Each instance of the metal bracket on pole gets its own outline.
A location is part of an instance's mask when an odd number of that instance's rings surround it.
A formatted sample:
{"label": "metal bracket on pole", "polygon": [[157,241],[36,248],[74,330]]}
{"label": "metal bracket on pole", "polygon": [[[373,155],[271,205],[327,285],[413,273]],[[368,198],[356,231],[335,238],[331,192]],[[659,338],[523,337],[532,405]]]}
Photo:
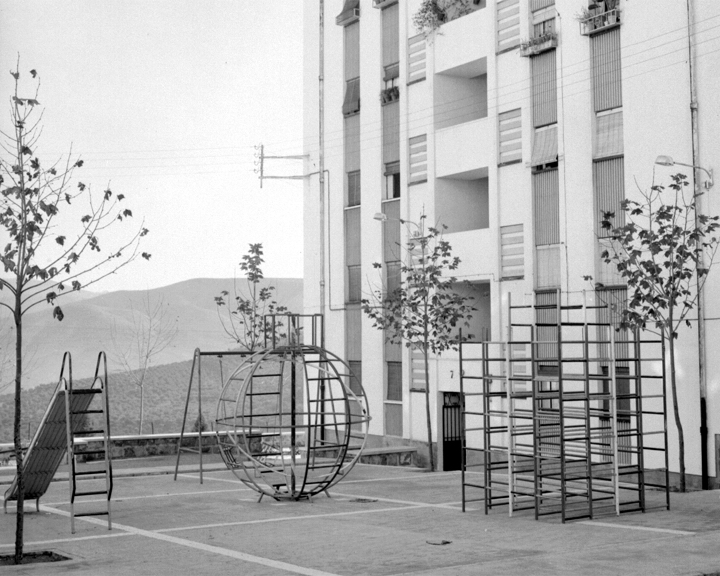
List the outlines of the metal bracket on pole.
{"label": "metal bracket on pole", "polygon": [[264,170],[264,163],[266,159],[303,160],[309,157],[308,155],[287,155],[283,156],[273,155],[266,155],[264,152],[264,144],[255,146],[256,153],[255,156],[255,164],[256,168],[253,170],[259,175],[260,183],[260,188],[262,188],[263,180],[266,179],[279,179],[300,180],[304,179],[307,175],[289,175],[285,176],[271,175],[265,175]]}

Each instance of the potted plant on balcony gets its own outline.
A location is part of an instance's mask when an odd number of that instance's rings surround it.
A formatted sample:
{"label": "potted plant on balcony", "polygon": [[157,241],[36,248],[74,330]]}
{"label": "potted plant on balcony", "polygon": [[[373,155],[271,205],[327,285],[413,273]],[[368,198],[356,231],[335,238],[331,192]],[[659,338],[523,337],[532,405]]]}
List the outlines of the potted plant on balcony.
{"label": "potted plant on balcony", "polygon": [[446,21],[447,17],[445,10],[439,4],[438,0],[423,0],[421,6],[413,16],[412,20],[415,27],[418,31],[423,33],[427,36],[434,32]]}

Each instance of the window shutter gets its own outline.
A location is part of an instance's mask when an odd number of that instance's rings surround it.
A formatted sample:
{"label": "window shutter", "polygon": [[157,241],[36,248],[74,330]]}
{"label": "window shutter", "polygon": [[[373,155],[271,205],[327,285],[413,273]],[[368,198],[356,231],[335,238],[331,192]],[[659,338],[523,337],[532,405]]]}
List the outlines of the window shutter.
{"label": "window shutter", "polygon": [[348,306],[345,311],[346,327],[346,335],[347,357],[350,361],[358,361],[362,359],[362,331],[361,327],[362,313],[360,306]]}
{"label": "window shutter", "polygon": [[409,152],[409,166],[408,183],[411,184],[427,181],[427,134],[409,138],[408,148]]}
{"label": "window shutter", "polygon": [[520,31],[519,0],[499,0],[496,5],[497,27],[497,51],[501,52],[518,46],[520,42]]}
{"label": "window shutter", "polygon": [[623,113],[621,109],[605,113],[597,114],[595,126],[594,158],[599,158],[622,155],[624,150],[623,141]]}
{"label": "window shutter", "polygon": [[557,122],[557,97],[556,74],[556,50],[549,50],[531,58],[532,76],[533,114],[533,127],[539,127]]}
{"label": "window shutter", "polygon": [[382,207],[382,212],[389,218],[383,222],[383,262],[396,262],[401,260],[401,248],[400,244],[401,238],[401,225],[399,221],[400,215],[400,200],[384,201]]}
{"label": "window shutter", "polygon": [[533,12],[555,5],[555,0],[531,0],[530,6],[530,10]]}
{"label": "window shutter", "polygon": [[387,383],[386,400],[397,401],[402,401],[403,397],[402,382],[402,366],[401,362],[395,361],[387,361]]}
{"label": "window shutter", "polygon": [[408,39],[408,59],[407,82],[408,84],[426,79],[426,43],[424,34],[420,34]]}
{"label": "window shutter", "polygon": [[362,281],[361,266],[359,265],[347,266],[347,279],[348,283],[347,288],[347,303],[359,303],[362,297]]}
{"label": "window shutter", "polygon": [[[351,371],[355,378],[350,378],[348,384],[351,391],[356,394],[360,394],[362,390],[362,362],[360,361],[349,360],[348,364]],[[351,406],[355,406],[355,404],[351,404]]]}
{"label": "window shutter", "polygon": [[395,4],[382,10],[382,63],[385,68],[391,65],[399,62],[399,5]]}
{"label": "window shutter", "polygon": [[345,172],[349,173],[361,170],[360,169],[360,118],[358,114],[344,118],[344,131],[345,147],[344,151],[345,161]]}
{"label": "window shutter", "polygon": [[344,77],[346,81],[356,78],[360,76],[360,60],[359,56],[360,36],[360,27],[359,22],[357,22],[344,28],[344,59],[345,75]]}
{"label": "window shutter", "polygon": [[535,244],[537,246],[556,244],[560,243],[559,208],[559,186],[558,169],[535,173],[532,177],[534,202],[533,208],[534,212]]}
{"label": "window shutter", "polygon": [[620,28],[614,28],[606,32],[592,36],[591,41],[593,84],[594,110],[597,112],[622,106],[621,59],[620,36]]}
{"label": "window shutter", "polygon": [[385,434],[391,436],[402,436],[403,432],[402,419],[402,404],[396,404],[386,403],[384,406]]}
{"label": "window shutter", "polygon": [[595,230],[598,237],[609,237],[611,232],[602,228],[600,222],[602,221],[604,212],[614,212],[615,216],[613,220],[614,227],[625,226],[625,214],[620,205],[625,198],[624,187],[624,159],[621,157],[593,163],[593,178],[595,202]]}
{"label": "window shutter", "polygon": [[538,246],[536,249],[536,286],[538,289],[549,288],[555,288],[561,286],[561,254],[559,245],[551,246]]}
{"label": "window shutter", "polygon": [[345,257],[347,266],[360,265],[361,261],[361,246],[360,223],[360,207],[350,208],[345,210],[345,225],[346,247]]}
{"label": "window shutter", "polygon": [[399,102],[395,101],[382,107],[383,131],[383,163],[386,164],[399,161]]}
{"label": "window shutter", "polygon": [[387,262],[385,265],[385,280],[386,292],[388,296],[392,296],[393,292],[401,286],[401,263],[396,261],[394,262]]}
{"label": "window shutter", "polygon": [[506,226],[501,227],[501,270],[503,279],[515,279],[524,277],[524,237],[523,224]]}
{"label": "window shutter", "polygon": [[521,110],[517,109],[498,114],[499,150],[499,164],[501,165],[522,161],[522,139]]}
{"label": "window shutter", "polygon": [[531,161],[531,166],[537,166],[545,164],[557,162],[558,158],[557,124],[544,127],[536,130],[533,145],[533,151]]}

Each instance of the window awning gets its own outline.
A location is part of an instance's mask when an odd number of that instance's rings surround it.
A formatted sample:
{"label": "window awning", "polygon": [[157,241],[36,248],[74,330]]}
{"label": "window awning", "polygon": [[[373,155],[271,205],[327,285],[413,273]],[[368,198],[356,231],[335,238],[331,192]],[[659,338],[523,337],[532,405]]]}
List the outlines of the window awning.
{"label": "window awning", "polygon": [[535,136],[533,144],[533,149],[531,163],[533,167],[550,163],[557,162],[558,158],[557,124],[540,128],[535,131]]}
{"label": "window awning", "polygon": [[360,81],[359,77],[351,80],[346,83],[346,89],[345,96],[342,108],[342,113],[347,116],[359,112],[360,108]]}
{"label": "window awning", "polygon": [[345,0],[343,8],[340,14],[336,18],[336,25],[345,26],[351,24],[359,19],[359,0]]}

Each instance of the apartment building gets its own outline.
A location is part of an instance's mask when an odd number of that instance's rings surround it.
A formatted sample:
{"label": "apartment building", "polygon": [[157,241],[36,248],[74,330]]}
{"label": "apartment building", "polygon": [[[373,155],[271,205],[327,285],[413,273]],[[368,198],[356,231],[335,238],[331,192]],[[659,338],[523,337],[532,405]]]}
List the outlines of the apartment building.
{"label": "apartment building", "polygon": [[[720,6],[712,0],[642,2],[570,0],[437,0],[444,14],[437,30],[418,31],[412,21],[426,2],[414,0],[305,0],[304,151],[307,155],[304,197],[305,312],[325,314],[327,347],[345,357],[366,388],[372,416],[370,434],[385,443],[422,442],[426,437],[423,381],[415,352],[389,344],[361,313],[359,301],[382,283],[394,283],[402,258],[397,247],[410,231],[398,220],[417,221],[423,213],[429,222],[447,225],[445,236],[462,262],[456,276],[467,283],[477,309],[469,332],[482,339],[506,338],[506,301],[552,304],[559,288],[565,295],[586,292],[606,302],[622,301],[627,292],[620,277],[599,258],[608,240],[599,223],[602,211],[618,211],[623,198],[637,199],[653,184],[668,184],[672,173],[683,172],[704,194],[699,204],[703,214],[720,215],[720,205],[710,172],[720,161]],[[696,313],[679,337],[680,406],[685,428],[687,473],[720,479],[720,355],[714,353],[720,344],[720,272],[714,270],[706,283],[700,330]],[[458,404],[458,354],[448,353],[432,360],[430,390],[441,469],[453,466],[443,424],[443,408]],[[671,469],[677,470],[677,441],[669,418]],[[701,434],[701,405],[706,406],[706,429]]]}

